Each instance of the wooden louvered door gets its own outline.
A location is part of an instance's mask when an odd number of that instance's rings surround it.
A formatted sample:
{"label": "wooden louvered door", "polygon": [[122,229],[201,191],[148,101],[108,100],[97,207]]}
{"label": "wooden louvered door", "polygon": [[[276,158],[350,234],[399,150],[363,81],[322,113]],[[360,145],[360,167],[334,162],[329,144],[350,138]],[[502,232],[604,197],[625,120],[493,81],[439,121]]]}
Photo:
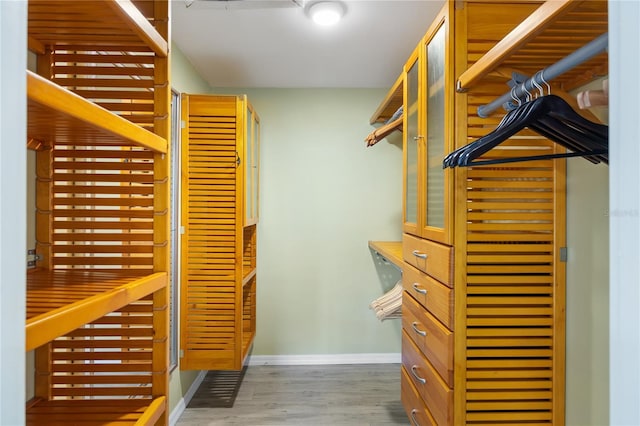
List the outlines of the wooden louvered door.
{"label": "wooden louvered door", "polygon": [[240,370],[253,339],[255,319],[255,225],[244,229],[244,183],[245,179],[244,142],[247,126],[245,122],[246,100],[243,96],[183,95],[182,108],[183,129],[182,136],[182,221],[184,232],[182,236],[181,309],[181,368],[187,370],[193,369],[214,370]]}

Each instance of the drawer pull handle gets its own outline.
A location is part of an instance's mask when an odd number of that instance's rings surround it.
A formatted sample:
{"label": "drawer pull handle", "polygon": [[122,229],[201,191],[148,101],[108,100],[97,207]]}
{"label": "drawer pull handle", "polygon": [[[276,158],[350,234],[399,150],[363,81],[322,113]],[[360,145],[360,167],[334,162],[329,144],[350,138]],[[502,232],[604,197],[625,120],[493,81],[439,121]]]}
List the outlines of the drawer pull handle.
{"label": "drawer pull handle", "polygon": [[418,334],[424,337],[428,334],[426,333],[428,332],[418,329],[417,325],[419,324],[417,322],[413,322],[412,325],[413,330]]}
{"label": "drawer pull handle", "polygon": [[414,256],[423,259],[427,259],[427,254],[419,251],[420,250],[413,250],[412,253]]}
{"label": "drawer pull handle", "polygon": [[426,384],[426,379],[425,379],[421,377],[416,373],[417,367],[416,365],[415,365],[411,367],[411,372],[415,379],[419,381],[420,383],[425,384]]}
{"label": "drawer pull handle", "polygon": [[412,423],[416,426],[420,426],[416,419],[415,414],[416,416],[417,411],[416,409],[412,409],[410,414],[411,416]]}
{"label": "drawer pull handle", "polygon": [[421,294],[427,294],[427,290],[422,288],[420,288],[418,283],[413,283],[413,285],[412,286],[415,291]]}

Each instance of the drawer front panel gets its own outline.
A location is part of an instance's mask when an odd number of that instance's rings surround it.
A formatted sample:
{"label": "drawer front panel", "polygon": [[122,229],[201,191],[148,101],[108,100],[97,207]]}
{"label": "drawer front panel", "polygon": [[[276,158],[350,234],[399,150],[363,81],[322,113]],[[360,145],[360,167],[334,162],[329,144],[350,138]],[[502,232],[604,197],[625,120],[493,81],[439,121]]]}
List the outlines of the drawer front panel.
{"label": "drawer front panel", "polygon": [[426,407],[414,385],[412,384],[411,379],[403,366],[401,369],[401,400],[412,426],[438,426]]}
{"label": "drawer front panel", "polygon": [[413,342],[403,330],[402,347],[402,363],[412,383],[422,398],[437,424],[441,426],[446,425],[451,425],[453,416],[453,392],[440,377]]}
{"label": "drawer front panel", "polygon": [[431,241],[417,238],[407,234],[403,234],[403,242],[402,247],[404,261],[422,271],[446,285],[452,288],[453,282],[453,248]]}
{"label": "drawer front panel", "polygon": [[453,330],[453,300],[454,294],[451,288],[444,285],[413,267],[405,264],[403,271],[403,288],[417,301],[423,306],[450,330]]}
{"label": "drawer front panel", "polygon": [[403,296],[403,309],[402,322],[404,331],[413,341],[418,348],[426,357],[438,373],[449,387],[453,387],[453,333],[445,327],[434,317],[426,311],[408,294],[404,291]]}

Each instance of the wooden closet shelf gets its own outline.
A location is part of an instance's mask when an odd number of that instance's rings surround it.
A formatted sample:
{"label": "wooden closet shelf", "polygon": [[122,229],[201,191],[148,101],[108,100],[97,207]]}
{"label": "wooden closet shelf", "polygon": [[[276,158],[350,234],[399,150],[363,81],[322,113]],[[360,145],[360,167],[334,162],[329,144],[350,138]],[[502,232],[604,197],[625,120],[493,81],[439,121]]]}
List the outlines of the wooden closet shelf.
{"label": "wooden closet shelf", "polygon": [[37,400],[28,404],[26,415],[26,425],[59,425],[80,424],[88,426],[108,425],[112,426],[127,425],[154,425],[159,418],[166,410],[166,397],[162,396],[154,399],[102,400],[55,400],[49,401]]}
{"label": "wooden closet shelf", "polygon": [[27,292],[26,351],[32,350],[79,327],[167,286],[168,279],[166,272],[150,273],[142,273],[129,270],[102,272],[87,270],[50,270],[36,269],[27,272]]}
{"label": "wooden closet shelf", "polygon": [[48,46],[69,44],[74,45],[83,45],[92,50],[100,50],[100,46],[111,46],[115,45],[137,47],[141,46],[161,57],[168,57],[168,43],[134,4],[131,0],[90,0],[80,1],[58,0],[29,0],[28,11],[28,34],[31,48],[39,45],[41,50]]}
{"label": "wooden closet shelf", "polygon": [[[460,76],[457,82],[457,91],[465,91],[473,87],[492,73],[498,74],[501,80],[510,79],[510,71],[516,71],[530,77],[542,69],[558,61],[608,31],[607,18],[607,0],[547,0],[510,32],[484,54]],[[565,91],[569,91],[586,83],[601,73],[607,73],[608,55],[604,53],[567,72],[555,79],[554,83]]]}
{"label": "wooden closet shelf", "polygon": [[45,145],[53,141],[59,144],[84,144],[88,141],[94,145],[121,145],[125,143],[147,148],[160,153],[166,153],[168,145],[167,140],[55,84],[27,70],[28,122],[27,134],[29,138],[43,142]]}
{"label": "wooden closet shelf", "polygon": [[393,115],[403,104],[403,77],[401,74],[391,88],[379,106],[370,119],[370,124],[387,122]]}
{"label": "wooden closet shelf", "polygon": [[402,246],[402,242],[398,241],[394,241],[390,242],[386,241],[369,241],[368,244],[371,249],[375,252],[379,254],[397,267],[402,271],[404,262],[403,259]]}

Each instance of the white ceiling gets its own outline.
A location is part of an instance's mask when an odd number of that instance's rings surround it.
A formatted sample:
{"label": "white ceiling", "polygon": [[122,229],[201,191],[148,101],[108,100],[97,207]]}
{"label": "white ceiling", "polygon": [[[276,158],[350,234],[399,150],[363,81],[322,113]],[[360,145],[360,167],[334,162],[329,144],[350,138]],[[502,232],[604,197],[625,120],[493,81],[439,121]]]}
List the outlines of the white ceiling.
{"label": "white ceiling", "polygon": [[173,40],[211,87],[272,88],[389,88],[400,74],[403,65],[444,3],[444,0],[353,0],[341,1],[346,8],[345,17],[335,27],[319,27],[309,19],[306,12],[312,0],[291,0],[172,0],[172,36]]}

